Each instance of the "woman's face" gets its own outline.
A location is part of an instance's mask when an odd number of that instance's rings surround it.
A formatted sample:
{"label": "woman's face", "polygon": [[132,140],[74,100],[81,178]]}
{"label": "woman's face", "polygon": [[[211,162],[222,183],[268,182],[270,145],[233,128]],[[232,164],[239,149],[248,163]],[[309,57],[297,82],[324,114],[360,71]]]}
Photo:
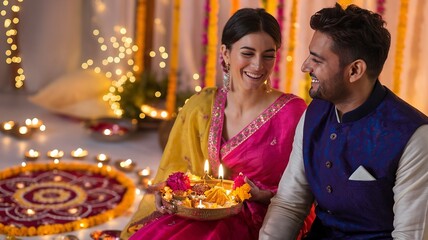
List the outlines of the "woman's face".
{"label": "woman's face", "polygon": [[247,90],[258,89],[264,87],[264,83],[269,77],[273,70],[276,56],[276,46],[272,37],[263,31],[246,35],[232,45],[231,49],[227,49],[223,44],[222,49],[223,56],[226,62],[230,64],[231,88],[233,90]]}

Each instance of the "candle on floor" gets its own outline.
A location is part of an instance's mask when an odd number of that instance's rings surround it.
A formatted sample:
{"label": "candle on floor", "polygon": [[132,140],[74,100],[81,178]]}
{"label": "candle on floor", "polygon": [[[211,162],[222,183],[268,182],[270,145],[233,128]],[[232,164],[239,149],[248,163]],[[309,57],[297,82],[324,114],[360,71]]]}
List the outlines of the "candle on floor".
{"label": "candle on floor", "polygon": [[15,126],[16,125],[14,121],[6,121],[8,122],[4,122],[2,125],[2,129],[4,132],[8,132],[12,131],[12,130]]}
{"label": "candle on floor", "polygon": [[35,214],[36,212],[32,209],[27,209],[26,212],[27,215],[31,216]]}
{"label": "candle on floor", "polygon": [[131,159],[126,159],[128,160],[118,160],[117,165],[119,169],[125,172],[130,172],[134,170],[135,164]]}
{"label": "candle on floor", "polygon": [[99,154],[98,154],[95,159],[97,160],[95,161],[102,163],[106,163],[110,161],[110,157],[103,153]]}
{"label": "candle on floor", "polygon": [[40,155],[39,152],[33,149],[29,149],[31,150],[26,151],[24,155],[26,160],[28,160],[32,161],[37,160]]}
{"label": "candle on floor", "polygon": [[30,136],[32,132],[31,133],[31,129],[26,126],[20,126],[18,129],[17,134],[16,132],[16,137],[22,138],[26,138]]}
{"label": "candle on floor", "polygon": [[43,124],[43,122],[37,118],[32,118],[34,119],[26,119],[25,121],[25,125],[30,128],[36,129],[40,129],[40,128]]}
{"label": "candle on floor", "polygon": [[149,167],[145,167],[147,168],[137,171],[138,178],[139,180],[138,182],[142,187],[147,188],[149,184],[150,178],[149,180],[151,172]]}
{"label": "candle on floor", "polygon": [[76,159],[81,159],[85,158],[88,154],[88,151],[84,149],[80,148],[76,148],[78,149],[71,151],[71,156]]}
{"label": "candle on floor", "polygon": [[63,157],[64,153],[63,151],[56,149],[52,149],[54,150],[48,151],[47,156],[53,159],[59,159]]}

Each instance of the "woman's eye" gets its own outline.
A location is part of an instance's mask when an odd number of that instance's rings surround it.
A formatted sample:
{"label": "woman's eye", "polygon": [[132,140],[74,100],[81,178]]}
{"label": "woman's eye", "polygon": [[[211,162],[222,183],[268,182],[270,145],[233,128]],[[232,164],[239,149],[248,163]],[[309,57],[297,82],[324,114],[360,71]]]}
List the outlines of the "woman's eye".
{"label": "woman's eye", "polygon": [[253,56],[254,54],[253,53],[243,52],[242,55],[247,56]]}
{"label": "woman's eye", "polygon": [[267,55],[263,57],[266,59],[274,59],[277,57],[274,55]]}

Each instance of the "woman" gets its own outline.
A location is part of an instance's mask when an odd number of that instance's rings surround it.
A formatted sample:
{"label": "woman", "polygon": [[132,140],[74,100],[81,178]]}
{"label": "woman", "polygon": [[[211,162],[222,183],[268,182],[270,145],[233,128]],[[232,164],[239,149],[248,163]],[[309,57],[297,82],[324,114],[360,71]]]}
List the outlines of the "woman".
{"label": "woman", "polygon": [[122,238],[127,239],[134,231],[139,230],[129,239],[256,239],[271,198],[275,193],[282,174],[288,162],[296,125],[306,106],[303,100],[291,94],[286,94],[270,88],[269,79],[274,67],[276,54],[281,45],[281,35],[279,25],[275,18],[262,9],[245,8],[236,12],[225,25],[222,36],[221,54],[224,71],[224,86],[220,88],[207,88],[190,98],[178,115],[172,130],[155,179],[159,183],[165,181],[171,173],[178,171],[185,172],[189,170],[193,174],[203,176],[205,158],[209,160],[211,172],[217,172],[220,162],[225,168],[225,178],[233,179],[241,172],[247,176],[246,181],[251,187],[251,198],[245,202],[242,210],[239,214],[219,220],[209,221],[196,221],[169,214],[162,206],[156,193],[156,211],[150,214],[154,209],[155,196],[147,193],[140,204],[139,209],[122,234]]}

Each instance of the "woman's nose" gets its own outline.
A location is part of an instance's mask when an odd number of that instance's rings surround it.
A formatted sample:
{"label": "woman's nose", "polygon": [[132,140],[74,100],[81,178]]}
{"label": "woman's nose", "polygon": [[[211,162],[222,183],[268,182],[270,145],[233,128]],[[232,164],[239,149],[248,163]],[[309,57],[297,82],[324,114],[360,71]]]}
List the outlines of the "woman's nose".
{"label": "woman's nose", "polygon": [[251,65],[257,70],[261,69],[263,66],[261,59],[257,58],[256,58],[252,61]]}

